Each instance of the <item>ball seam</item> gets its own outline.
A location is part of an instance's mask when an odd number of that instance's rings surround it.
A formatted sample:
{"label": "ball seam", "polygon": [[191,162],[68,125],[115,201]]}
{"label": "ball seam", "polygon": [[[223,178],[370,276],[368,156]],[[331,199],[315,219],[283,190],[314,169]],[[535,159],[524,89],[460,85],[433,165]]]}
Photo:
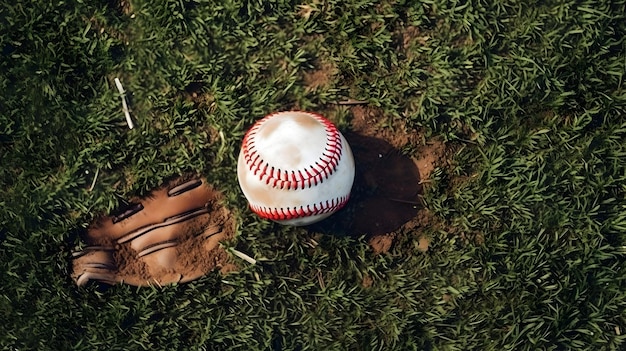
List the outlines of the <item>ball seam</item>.
{"label": "ball seam", "polygon": [[334,124],[319,114],[308,112],[302,112],[315,118],[324,126],[326,137],[326,144],[321,156],[315,161],[302,169],[292,170],[279,169],[273,166],[268,162],[262,158],[256,149],[255,138],[259,130],[266,121],[278,113],[271,114],[258,121],[244,136],[242,148],[245,163],[249,170],[262,181],[266,184],[274,188],[292,190],[310,188],[319,184],[330,177],[336,170],[340,162],[343,152],[341,134]]}
{"label": "ball seam", "polygon": [[288,220],[330,213],[338,210],[344,207],[348,201],[350,196],[348,195],[341,196],[328,200],[322,201],[312,204],[290,207],[269,207],[250,204],[251,210],[263,218],[277,221]]}

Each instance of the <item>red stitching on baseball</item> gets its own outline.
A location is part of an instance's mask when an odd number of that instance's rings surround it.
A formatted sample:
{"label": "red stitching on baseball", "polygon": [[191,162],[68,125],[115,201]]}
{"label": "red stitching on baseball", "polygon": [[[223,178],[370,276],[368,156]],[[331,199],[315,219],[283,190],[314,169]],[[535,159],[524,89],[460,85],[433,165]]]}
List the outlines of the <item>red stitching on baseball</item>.
{"label": "red stitching on baseball", "polygon": [[303,206],[293,207],[288,207],[272,208],[263,206],[259,206],[250,204],[251,210],[259,215],[260,217],[273,220],[287,220],[311,216],[323,214],[336,211],[344,207],[349,199],[349,195],[345,195],[337,198]]}
{"label": "red stitching on baseball", "polygon": [[266,161],[262,159],[256,148],[255,141],[255,136],[265,121],[276,114],[272,114],[267,116],[258,122],[248,131],[244,137],[242,145],[243,154],[245,162],[249,170],[261,180],[275,188],[294,190],[309,188],[321,183],[335,172],[342,155],[342,143],[340,133],[334,124],[322,116],[314,113],[307,112],[305,113],[315,118],[324,126],[327,138],[325,147],[321,157],[314,163],[303,169],[291,170],[276,169]]}

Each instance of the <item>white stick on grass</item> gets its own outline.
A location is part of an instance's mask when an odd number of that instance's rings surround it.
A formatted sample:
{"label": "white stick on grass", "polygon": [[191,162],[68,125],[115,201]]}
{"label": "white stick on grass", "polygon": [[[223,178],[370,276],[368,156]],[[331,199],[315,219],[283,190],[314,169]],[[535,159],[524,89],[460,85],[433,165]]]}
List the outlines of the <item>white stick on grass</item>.
{"label": "white stick on grass", "polygon": [[348,105],[346,106],[355,105],[364,105],[368,104],[368,101],[364,100],[346,99],[348,100],[340,101],[335,102],[339,105]]}
{"label": "white stick on grass", "polygon": [[94,189],[99,173],[99,168],[98,168],[94,176],[93,180],[89,189],[89,191],[92,191]]}
{"label": "white stick on grass", "polygon": [[124,89],[120,80],[116,77],[114,80],[117,88],[121,96],[123,109],[129,129],[133,129],[134,127],[130,114],[125,95],[125,93]]}
{"label": "white stick on grass", "polygon": [[253,258],[241,252],[234,249],[231,249],[233,253],[234,254],[238,257],[254,265],[257,261]]}

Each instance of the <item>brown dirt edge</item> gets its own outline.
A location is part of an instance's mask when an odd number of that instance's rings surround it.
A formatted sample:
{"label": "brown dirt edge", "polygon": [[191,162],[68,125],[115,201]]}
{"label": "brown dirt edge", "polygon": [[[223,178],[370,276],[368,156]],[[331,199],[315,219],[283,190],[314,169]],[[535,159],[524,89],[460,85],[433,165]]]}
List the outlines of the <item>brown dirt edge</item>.
{"label": "brown dirt edge", "polygon": [[[386,116],[380,109],[368,106],[354,106],[349,108],[352,117],[346,137],[354,153],[357,172],[351,200],[341,220],[343,229],[355,236],[365,236],[374,253],[379,254],[389,252],[397,242],[403,239],[410,239],[414,244],[414,249],[419,253],[428,252],[431,239],[428,234],[446,227],[443,220],[435,216],[428,208],[424,207],[421,197],[428,186],[430,177],[435,169],[450,167],[457,146],[445,142],[439,137],[426,138],[424,131],[409,128],[404,121]],[[401,150],[415,150],[412,152],[405,152]]]}

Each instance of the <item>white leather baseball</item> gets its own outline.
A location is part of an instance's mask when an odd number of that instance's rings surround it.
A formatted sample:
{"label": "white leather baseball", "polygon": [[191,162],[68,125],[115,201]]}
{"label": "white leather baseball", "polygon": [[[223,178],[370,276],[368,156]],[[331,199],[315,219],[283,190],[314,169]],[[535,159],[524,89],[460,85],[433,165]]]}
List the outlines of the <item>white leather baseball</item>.
{"label": "white leather baseball", "polygon": [[344,206],[348,200],[354,179],[355,171],[353,155],[345,138],[332,123],[320,115],[314,113],[298,111],[288,111],[271,114],[256,122],[245,135],[238,160],[237,174],[240,186],[252,210],[260,216],[283,224],[300,226],[317,222],[329,216]]}

